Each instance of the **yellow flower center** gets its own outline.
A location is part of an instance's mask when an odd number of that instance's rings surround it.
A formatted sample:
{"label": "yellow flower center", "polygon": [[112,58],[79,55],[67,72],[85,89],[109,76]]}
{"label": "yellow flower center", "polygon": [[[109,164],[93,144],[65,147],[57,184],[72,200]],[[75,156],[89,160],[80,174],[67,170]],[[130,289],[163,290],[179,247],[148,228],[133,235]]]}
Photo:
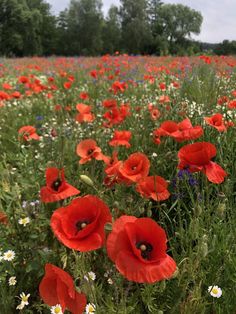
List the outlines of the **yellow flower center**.
{"label": "yellow flower center", "polygon": [[88,311],[89,309],[89,313],[93,313],[94,311],[94,309],[92,305],[90,305]]}
{"label": "yellow flower center", "polygon": [[217,288],[213,288],[212,291],[213,294],[217,294],[218,293],[218,289]]}
{"label": "yellow flower center", "polygon": [[28,296],[23,296],[22,299],[23,302],[27,302],[28,300]]}
{"label": "yellow flower center", "polygon": [[57,314],[61,312],[61,308],[57,306],[54,311],[55,314]]}

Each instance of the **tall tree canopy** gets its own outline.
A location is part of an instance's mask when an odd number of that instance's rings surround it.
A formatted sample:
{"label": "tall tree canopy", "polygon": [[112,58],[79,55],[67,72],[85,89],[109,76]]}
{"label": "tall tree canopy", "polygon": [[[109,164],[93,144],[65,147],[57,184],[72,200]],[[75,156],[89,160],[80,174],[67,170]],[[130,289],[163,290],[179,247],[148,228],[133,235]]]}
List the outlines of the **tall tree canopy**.
{"label": "tall tree canopy", "polygon": [[109,8],[108,15],[104,17],[102,9],[102,0],[70,0],[69,7],[55,16],[51,13],[49,4],[44,0],[0,0],[0,55],[15,56],[51,55],[52,54],[69,56],[80,55],[100,55],[106,53],[113,53],[118,50],[122,52],[138,54],[165,54],[169,53],[178,54],[191,50],[196,44],[191,39],[191,34],[199,34],[202,21],[202,14],[182,4],[163,4],[161,0],[120,0],[120,8],[113,5]]}
{"label": "tall tree canopy", "polygon": [[129,53],[137,53],[144,52],[146,47],[151,39],[151,31],[148,23],[147,2],[146,0],[135,0],[137,1],[129,0],[121,0],[121,7],[120,11],[122,28],[122,35],[123,47],[125,47]]}

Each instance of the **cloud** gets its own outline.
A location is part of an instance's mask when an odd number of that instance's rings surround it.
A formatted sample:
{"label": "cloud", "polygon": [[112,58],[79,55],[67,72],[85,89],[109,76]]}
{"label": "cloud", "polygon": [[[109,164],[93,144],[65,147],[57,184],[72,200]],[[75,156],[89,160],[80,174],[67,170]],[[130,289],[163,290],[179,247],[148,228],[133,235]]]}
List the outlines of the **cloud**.
{"label": "cloud", "polygon": [[[221,42],[225,39],[236,40],[236,21],[235,17],[236,7],[236,0],[163,0],[164,3],[180,3],[188,6],[196,10],[201,12],[203,16],[203,22],[200,35],[194,37],[195,39],[200,40],[204,42],[215,43]],[[53,11],[56,14],[65,9],[69,4],[70,0],[47,0],[52,5]],[[119,0],[103,0],[103,10],[105,14],[106,14],[112,4],[119,5]]]}

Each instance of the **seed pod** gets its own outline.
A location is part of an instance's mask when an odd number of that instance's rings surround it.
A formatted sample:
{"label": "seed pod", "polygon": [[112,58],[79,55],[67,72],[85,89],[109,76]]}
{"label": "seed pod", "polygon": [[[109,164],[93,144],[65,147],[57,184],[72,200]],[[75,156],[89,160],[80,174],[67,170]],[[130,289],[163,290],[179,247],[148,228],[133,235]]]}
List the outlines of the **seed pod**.
{"label": "seed pod", "polygon": [[87,176],[85,175],[80,175],[80,177],[81,181],[89,186],[93,187],[94,185],[93,181]]}

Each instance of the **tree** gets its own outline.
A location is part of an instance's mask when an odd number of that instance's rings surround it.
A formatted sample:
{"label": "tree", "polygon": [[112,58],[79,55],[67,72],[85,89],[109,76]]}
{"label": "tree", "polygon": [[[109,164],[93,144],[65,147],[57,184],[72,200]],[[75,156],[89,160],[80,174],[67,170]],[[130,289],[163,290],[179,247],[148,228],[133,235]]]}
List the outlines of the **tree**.
{"label": "tree", "polygon": [[108,16],[105,21],[104,23],[103,32],[103,52],[113,54],[115,51],[120,50],[121,38],[121,25],[120,21],[119,10],[116,6],[112,5],[109,10],[108,12]]}
{"label": "tree", "polygon": [[123,47],[130,53],[143,53],[151,40],[151,32],[150,27],[148,21],[147,4],[147,0],[135,0],[137,1],[129,0],[121,0],[121,6],[120,13],[121,17],[122,33],[122,37]]}
{"label": "tree", "polygon": [[42,0],[0,0],[0,53],[4,54],[8,56],[39,55],[47,51],[52,53],[53,44],[50,42],[54,39],[52,31],[55,29],[55,22],[54,18],[50,13],[50,6]]}
{"label": "tree", "polygon": [[166,4],[161,6],[160,11],[160,27],[161,33],[163,38],[167,39],[170,45],[170,49],[172,53],[176,53],[176,46],[183,48],[186,43],[186,39],[191,38],[191,34],[196,34],[196,35],[200,33],[201,26],[203,19],[201,13],[188,7],[181,4]]}
{"label": "tree", "polygon": [[96,55],[101,53],[102,47],[102,27],[103,23],[102,4],[101,0],[71,0],[68,12],[68,31],[71,43],[71,52],[75,54],[90,55]]}

